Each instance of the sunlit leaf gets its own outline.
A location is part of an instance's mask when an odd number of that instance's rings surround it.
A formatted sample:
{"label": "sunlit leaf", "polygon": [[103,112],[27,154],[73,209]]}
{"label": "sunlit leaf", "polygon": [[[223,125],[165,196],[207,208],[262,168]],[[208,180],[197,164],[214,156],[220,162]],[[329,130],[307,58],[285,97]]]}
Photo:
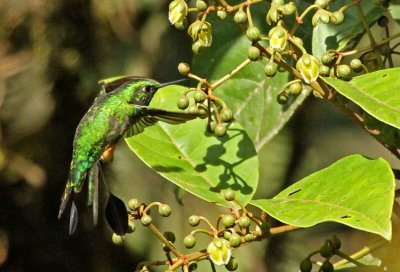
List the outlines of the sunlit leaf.
{"label": "sunlit leaf", "polygon": [[328,167],[309,176],[287,188],[272,199],[265,199],[255,200],[250,203],[260,208],[276,219],[284,223],[300,227],[309,227],[319,223],[332,221],[344,224],[354,228],[377,234],[389,240],[391,236],[391,217],[395,186],[393,173],[389,164],[381,158],[374,160],[366,158],[360,155],[351,155],[340,160]]}

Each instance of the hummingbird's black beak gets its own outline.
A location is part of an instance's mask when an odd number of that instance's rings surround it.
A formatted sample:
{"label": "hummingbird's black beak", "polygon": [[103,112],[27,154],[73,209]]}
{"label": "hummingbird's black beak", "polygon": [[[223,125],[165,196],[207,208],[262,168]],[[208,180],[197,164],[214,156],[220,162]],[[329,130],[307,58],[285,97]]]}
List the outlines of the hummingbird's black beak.
{"label": "hummingbird's black beak", "polygon": [[189,78],[184,78],[186,79],[181,79],[168,82],[164,83],[161,83],[159,86],[158,84],[158,89],[162,88],[169,85],[175,84],[189,80]]}

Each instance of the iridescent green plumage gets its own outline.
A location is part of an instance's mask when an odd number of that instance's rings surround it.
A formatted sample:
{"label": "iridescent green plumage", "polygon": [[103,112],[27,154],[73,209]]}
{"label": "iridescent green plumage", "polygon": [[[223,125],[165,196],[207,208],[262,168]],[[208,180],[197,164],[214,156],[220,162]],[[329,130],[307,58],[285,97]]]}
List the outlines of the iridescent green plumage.
{"label": "iridescent green plumage", "polygon": [[[176,82],[161,84],[156,81],[151,79],[122,77],[106,83],[103,87],[101,92],[80,122],[76,130],[73,146],[73,152],[67,184],[62,198],[58,217],[60,218],[73,192],[79,193],[88,178],[89,184],[89,191],[94,195],[97,191],[97,186],[94,185],[97,181],[98,170],[102,155],[107,149],[118,141],[123,135],[132,136],[142,132],[145,127],[152,125],[158,121],[167,122],[173,124],[178,124],[196,118],[196,115],[183,113],[170,112],[158,109],[149,108],[148,106],[156,91],[160,88]],[[89,199],[89,203],[97,206],[96,196]],[[95,221],[98,215],[95,211]]]}

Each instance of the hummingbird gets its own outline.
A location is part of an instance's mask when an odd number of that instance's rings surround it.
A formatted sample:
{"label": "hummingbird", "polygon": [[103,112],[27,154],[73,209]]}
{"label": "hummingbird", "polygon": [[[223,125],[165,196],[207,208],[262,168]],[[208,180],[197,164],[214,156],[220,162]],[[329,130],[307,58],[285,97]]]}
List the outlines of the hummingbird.
{"label": "hummingbird", "polygon": [[[99,81],[102,87],[100,92],[89,109],[85,114],[78,125],[74,136],[72,157],[67,182],[61,200],[58,216],[59,220],[68,204],[72,199],[69,230],[71,235],[75,231],[78,220],[78,214],[72,195],[81,191],[85,183],[88,182],[88,205],[93,207],[93,219],[95,224],[97,223],[98,195],[98,172],[102,174],[101,163],[108,161],[112,158],[115,144],[123,136],[130,137],[143,132],[145,128],[160,121],[172,124],[179,124],[194,119],[199,116],[194,114],[174,112],[148,107],[154,95],[160,88],[186,80],[178,80],[165,83],[160,83],[153,79],[134,77],[120,77]],[[115,201],[114,206],[124,206],[122,201],[110,194],[110,199]]]}

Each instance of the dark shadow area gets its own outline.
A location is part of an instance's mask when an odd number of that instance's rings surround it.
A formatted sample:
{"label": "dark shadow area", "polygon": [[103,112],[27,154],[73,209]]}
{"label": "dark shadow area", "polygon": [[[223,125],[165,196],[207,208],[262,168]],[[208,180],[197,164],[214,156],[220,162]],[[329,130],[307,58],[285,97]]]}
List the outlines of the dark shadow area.
{"label": "dark shadow area", "polygon": [[[230,188],[235,191],[239,191],[243,194],[249,194],[253,192],[253,190],[240,175],[235,172],[235,167],[252,157],[256,156],[256,152],[253,148],[251,149],[246,145],[246,141],[251,141],[243,130],[235,129],[229,129],[229,131],[237,132],[230,137],[227,134],[222,137],[218,137],[220,143],[208,147],[205,157],[203,159],[204,163],[195,166],[195,170],[201,172],[206,171],[208,165],[217,166],[224,166],[224,171],[220,174],[218,185],[210,188],[211,191],[216,192],[220,192],[225,189]],[[236,137],[241,137],[238,146],[237,156],[242,159],[234,163],[230,163],[221,158],[226,152],[225,144]],[[210,137],[214,137],[214,135],[209,134],[206,132]]]}

